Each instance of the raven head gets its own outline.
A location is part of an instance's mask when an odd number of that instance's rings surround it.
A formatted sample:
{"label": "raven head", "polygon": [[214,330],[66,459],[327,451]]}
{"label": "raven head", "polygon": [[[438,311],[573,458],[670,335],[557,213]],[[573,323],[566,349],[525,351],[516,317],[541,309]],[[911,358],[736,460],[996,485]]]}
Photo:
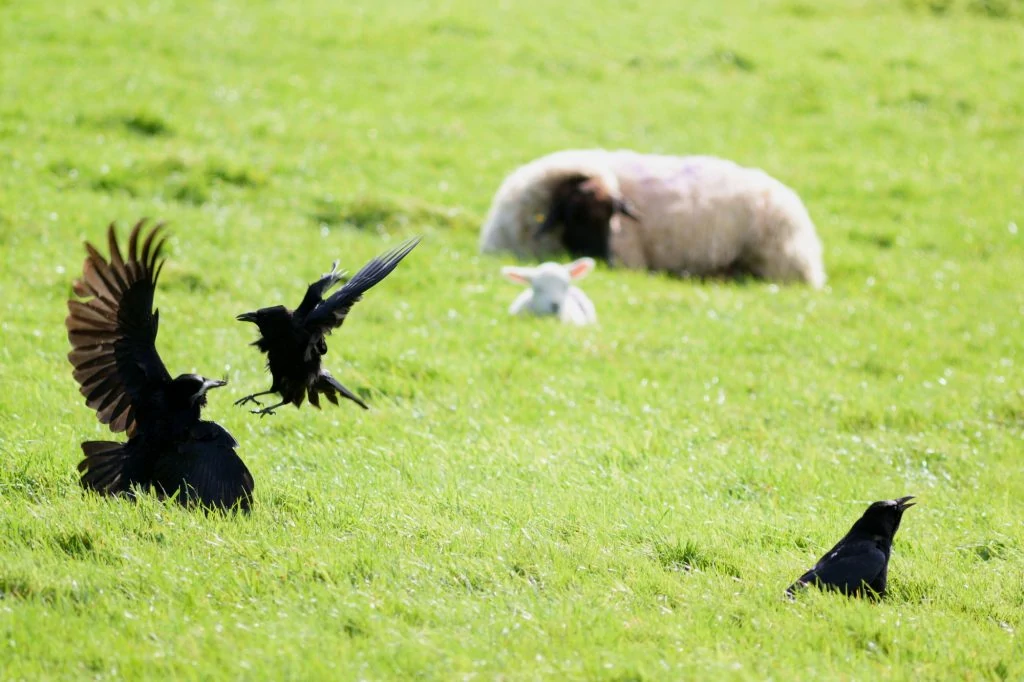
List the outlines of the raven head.
{"label": "raven head", "polygon": [[172,395],[181,402],[193,407],[202,407],[206,405],[206,394],[210,389],[221,387],[227,384],[226,380],[209,379],[197,374],[182,374],[173,380],[171,387]]}
{"label": "raven head", "polygon": [[915,496],[906,496],[897,499],[878,501],[871,504],[854,526],[853,530],[885,537],[891,540],[899,527],[904,511],[916,503],[910,502]]}

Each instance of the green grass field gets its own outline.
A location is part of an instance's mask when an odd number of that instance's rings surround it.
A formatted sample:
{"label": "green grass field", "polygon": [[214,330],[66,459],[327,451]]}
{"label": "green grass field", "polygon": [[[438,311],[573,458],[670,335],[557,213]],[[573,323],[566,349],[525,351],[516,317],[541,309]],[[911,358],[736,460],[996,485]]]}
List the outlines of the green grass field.
{"label": "green grass field", "polygon": [[[694,2],[265,2],[0,3],[0,680],[127,679],[1020,679],[1024,676],[1024,138],[1024,5],[1018,0],[698,0]],[[477,233],[495,189],[513,167],[554,149],[596,146],[668,153],[711,153],[764,168],[801,192],[825,242],[829,287],[823,292],[757,283],[698,283],[601,268],[584,283],[601,316],[600,327],[579,329],[505,315],[517,290],[497,275],[505,260],[477,255]],[[126,229],[141,215],[168,220],[173,233],[156,303],[161,313],[160,352],[171,371],[231,377],[204,413],[234,433],[256,482],[256,507],[248,518],[209,516],[147,498],[136,504],[82,494],[75,470],[83,440],[107,437],[72,380],[63,321],[84,238],[100,242],[111,219]],[[252,328],[233,316],[264,304],[297,304],[306,286],[338,257],[349,270],[416,233],[425,240],[332,337],[326,367],[373,405],[291,409],[262,421],[230,403],[269,384]],[[895,541],[888,598],[879,605],[811,592],[792,604],[781,599],[784,588],[840,537],[871,500],[918,494]]]}

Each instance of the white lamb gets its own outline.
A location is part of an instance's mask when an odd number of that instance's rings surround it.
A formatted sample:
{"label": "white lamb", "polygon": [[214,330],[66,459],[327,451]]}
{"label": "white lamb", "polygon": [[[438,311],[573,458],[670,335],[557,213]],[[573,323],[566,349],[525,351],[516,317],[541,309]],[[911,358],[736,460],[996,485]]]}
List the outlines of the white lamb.
{"label": "white lamb", "polygon": [[743,167],[727,160],[705,156],[684,157],[642,154],[633,151],[569,150],[548,155],[514,170],[499,188],[481,232],[480,248],[484,252],[510,251],[522,257],[540,257],[561,251],[600,258],[631,268],[664,271],[682,275],[710,276],[746,272],[766,279],[804,282],[820,288],[826,281],[820,241],[807,210],[795,192],[761,170]]}
{"label": "white lamb", "polygon": [[507,266],[502,268],[502,274],[511,281],[532,287],[521,293],[510,306],[509,311],[512,315],[528,314],[557,316],[562,322],[580,325],[594,324],[597,320],[595,307],[586,294],[570,282],[583,278],[595,267],[595,261],[590,258],[582,258],[565,265],[553,262],[547,262],[534,267]]}

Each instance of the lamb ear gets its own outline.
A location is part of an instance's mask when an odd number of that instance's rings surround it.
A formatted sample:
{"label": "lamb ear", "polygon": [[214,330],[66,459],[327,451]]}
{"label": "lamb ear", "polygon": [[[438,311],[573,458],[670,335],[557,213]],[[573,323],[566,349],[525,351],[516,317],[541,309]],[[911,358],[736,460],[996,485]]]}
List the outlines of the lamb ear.
{"label": "lamb ear", "polygon": [[585,257],[576,260],[564,266],[569,273],[572,280],[580,279],[586,276],[595,266],[595,262],[593,258]]}
{"label": "lamb ear", "polygon": [[502,275],[513,282],[528,285],[532,284],[532,279],[534,272],[534,268],[511,266],[504,266],[501,270]]}

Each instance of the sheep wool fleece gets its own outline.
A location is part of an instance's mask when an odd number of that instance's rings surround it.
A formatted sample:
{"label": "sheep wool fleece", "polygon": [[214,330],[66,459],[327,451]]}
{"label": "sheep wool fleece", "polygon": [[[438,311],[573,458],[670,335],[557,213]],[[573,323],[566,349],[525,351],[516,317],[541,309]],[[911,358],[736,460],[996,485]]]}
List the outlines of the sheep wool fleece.
{"label": "sheep wool fleece", "polygon": [[780,281],[802,281],[818,288],[826,283],[822,247],[813,223],[801,199],[793,190],[760,169],[743,167],[731,161],[709,156],[676,156],[641,154],[633,151],[570,150],[553,153],[522,166],[509,175],[498,190],[481,233],[481,252],[511,251],[521,257],[542,257],[562,250],[557,233],[538,234],[537,229],[550,205],[552,188],[572,175],[599,179],[611,195],[625,198],[640,213],[638,222],[621,215],[612,216],[611,251],[613,262],[624,267],[702,276],[717,274],[739,266],[762,278]]}

